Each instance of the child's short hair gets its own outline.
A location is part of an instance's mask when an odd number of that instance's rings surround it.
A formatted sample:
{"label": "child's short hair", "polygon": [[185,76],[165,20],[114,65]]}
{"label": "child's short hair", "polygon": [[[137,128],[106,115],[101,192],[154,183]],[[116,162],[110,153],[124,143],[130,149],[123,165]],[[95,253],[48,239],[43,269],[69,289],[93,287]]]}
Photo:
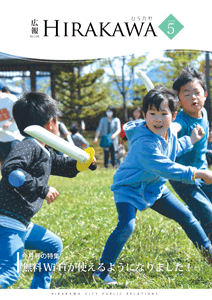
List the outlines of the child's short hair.
{"label": "child's short hair", "polygon": [[79,129],[78,126],[75,125],[71,127],[70,130],[72,134],[73,135],[77,133],[78,131],[79,133]]}
{"label": "child's short hair", "polygon": [[37,92],[30,92],[25,94],[14,103],[13,108],[13,114],[14,118],[19,130],[22,135],[27,136],[24,130],[27,126],[34,125],[38,125],[43,126],[49,122],[52,117],[55,122],[62,114],[58,107],[58,102],[46,94]]}
{"label": "child's short hair", "polygon": [[187,67],[183,69],[181,73],[174,81],[173,86],[173,90],[177,91],[178,93],[179,94],[181,87],[185,85],[189,82],[196,80],[200,83],[205,92],[207,92],[207,89],[205,81],[204,74],[200,72],[198,72],[195,68],[191,67]]}
{"label": "child's short hair", "polygon": [[173,116],[177,109],[177,106],[176,93],[173,91],[163,86],[156,86],[156,87],[152,89],[147,93],[143,99],[143,101],[142,110],[145,116],[148,110],[153,108],[154,106],[158,111],[160,110],[160,106],[163,101],[167,101],[168,103],[169,108]]}

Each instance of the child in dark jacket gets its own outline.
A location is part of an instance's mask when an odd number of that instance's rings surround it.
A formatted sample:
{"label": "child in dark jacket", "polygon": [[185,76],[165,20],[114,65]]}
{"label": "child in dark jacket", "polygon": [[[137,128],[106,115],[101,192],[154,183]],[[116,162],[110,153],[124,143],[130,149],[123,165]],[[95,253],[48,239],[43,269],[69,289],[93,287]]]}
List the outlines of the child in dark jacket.
{"label": "child in dark jacket", "polygon": [[[76,167],[76,160],[59,155],[45,146],[45,144],[37,140],[26,135],[24,130],[27,126],[34,125],[39,125],[56,135],[58,131],[58,118],[60,114],[57,103],[55,100],[43,93],[31,92],[18,99],[13,108],[13,114],[18,127],[22,135],[27,137],[12,149],[2,169],[2,178],[0,184],[0,247],[1,251],[0,260],[0,287],[5,288],[12,285],[19,278],[24,251],[25,249],[42,251],[42,255],[37,264],[30,288],[33,289],[49,289],[53,271],[62,251],[62,242],[60,238],[50,231],[38,225],[32,223],[31,219],[40,209],[45,199],[49,205],[56,200],[59,194],[55,188],[48,185],[48,180],[51,175],[62,176],[71,178],[76,176],[79,172]],[[22,185],[12,185],[10,179],[10,175],[14,170],[19,170],[24,178]],[[90,167],[90,169],[95,169],[95,158]]]}

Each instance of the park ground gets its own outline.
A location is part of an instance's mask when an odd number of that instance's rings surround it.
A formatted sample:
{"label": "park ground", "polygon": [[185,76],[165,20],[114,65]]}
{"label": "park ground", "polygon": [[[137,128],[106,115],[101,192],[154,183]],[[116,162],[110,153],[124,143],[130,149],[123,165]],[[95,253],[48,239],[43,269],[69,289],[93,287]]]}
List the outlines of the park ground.
{"label": "park ground", "polygon": [[[60,194],[57,200],[49,206],[45,200],[41,210],[33,217],[32,221],[52,231],[63,240],[63,251],[52,278],[51,289],[100,289],[104,288],[117,289],[211,289],[212,268],[203,258],[201,254],[190,241],[177,223],[164,217],[149,209],[143,212],[138,212],[135,231],[125,246],[111,274],[119,282],[115,287],[103,286],[100,282],[93,279],[92,274],[99,262],[103,248],[108,237],[117,224],[117,214],[112,193],[110,187],[115,169],[111,167],[107,169],[103,169],[103,156],[102,149],[92,143],[93,133],[89,132],[85,136],[89,141],[91,146],[95,148],[98,165],[98,169],[94,172],[87,170],[79,174],[73,179],[51,176],[49,184],[57,189]],[[9,289],[29,289],[35,265],[40,256],[39,251],[25,251],[22,270],[19,280]],[[169,182],[167,186],[171,189]]]}

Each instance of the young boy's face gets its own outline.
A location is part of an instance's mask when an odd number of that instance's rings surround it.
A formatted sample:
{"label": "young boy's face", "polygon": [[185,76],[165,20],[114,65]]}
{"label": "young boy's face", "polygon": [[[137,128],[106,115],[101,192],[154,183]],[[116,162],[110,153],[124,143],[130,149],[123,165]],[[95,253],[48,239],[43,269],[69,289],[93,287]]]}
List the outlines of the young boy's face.
{"label": "young boy's face", "polygon": [[198,80],[194,80],[181,87],[178,97],[179,97],[180,104],[183,108],[184,112],[191,116],[196,118],[200,118],[202,117],[201,110],[205,103],[205,102],[207,95],[207,91],[206,93]]}
{"label": "young boy's face", "polygon": [[156,107],[149,108],[145,116],[145,120],[149,129],[150,130],[154,133],[163,137],[164,138],[166,138],[167,131],[170,126],[176,115],[176,114],[173,116],[170,110],[168,105],[168,101],[163,101],[160,106],[160,110],[158,111],[156,108]]}

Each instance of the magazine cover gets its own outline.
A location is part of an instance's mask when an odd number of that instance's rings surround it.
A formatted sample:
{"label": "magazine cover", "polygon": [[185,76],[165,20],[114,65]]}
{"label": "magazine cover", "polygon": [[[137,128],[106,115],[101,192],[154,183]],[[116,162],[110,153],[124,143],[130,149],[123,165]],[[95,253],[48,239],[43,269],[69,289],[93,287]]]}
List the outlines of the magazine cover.
{"label": "magazine cover", "polygon": [[52,299],[117,298],[168,299],[173,296],[184,297],[211,297],[212,259],[212,188],[211,77],[212,43],[210,37],[211,29],[209,1],[203,0],[198,5],[180,0],[174,3],[166,0],[156,1],[66,1],[19,1],[1,2],[0,33],[0,249],[0,297],[20,296],[24,299],[47,298]]}

